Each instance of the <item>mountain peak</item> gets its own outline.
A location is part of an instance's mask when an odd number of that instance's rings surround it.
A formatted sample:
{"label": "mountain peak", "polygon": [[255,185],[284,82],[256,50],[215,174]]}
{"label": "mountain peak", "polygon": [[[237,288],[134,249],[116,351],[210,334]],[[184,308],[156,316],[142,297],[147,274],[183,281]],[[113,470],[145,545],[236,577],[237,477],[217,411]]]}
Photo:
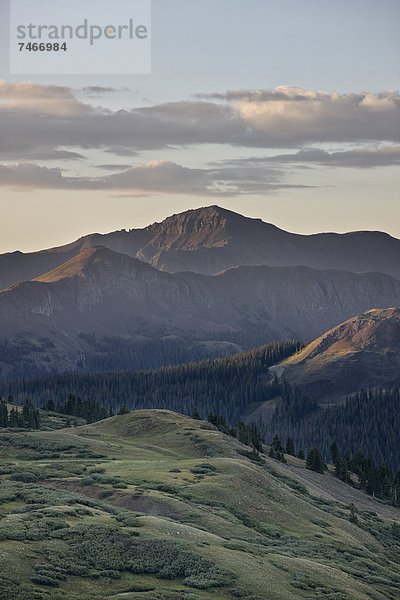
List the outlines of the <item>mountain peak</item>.
{"label": "mountain peak", "polygon": [[45,274],[35,279],[35,281],[46,283],[53,283],[64,279],[76,277],[83,277],[91,273],[94,269],[111,270],[119,271],[133,266],[137,268],[142,268],[146,270],[152,270],[151,266],[127,255],[121,254],[103,246],[95,246],[86,248],[66,262]]}
{"label": "mountain peak", "polygon": [[380,272],[400,279],[400,240],[378,232],[357,232],[345,234],[330,233],[310,235],[302,235],[287,232],[259,219],[249,218],[217,205],[211,205],[172,215],[160,223],[155,223],[143,229],[121,230],[106,234],[92,234],[64,246],[26,255],[20,254],[0,255],[0,290],[24,281],[42,277],[86,249],[101,246],[149,264],[162,271],[173,273],[181,271],[212,275],[238,265],[249,266],[267,265],[281,267],[302,265],[321,270],[343,270],[355,272]]}
{"label": "mountain peak", "polygon": [[265,222],[258,218],[252,218],[222,207],[215,205],[211,205],[194,209],[190,209],[186,211],[172,215],[161,222],[149,227],[150,230],[154,225],[161,226],[173,223],[184,223],[206,227],[222,227],[235,224],[245,226],[246,224],[251,226],[258,223],[264,226],[271,227],[278,230],[275,226]]}
{"label": "mountain peak", "polygon": [[175,230],[181,234],[196,233],[203,232],[205,237],[211,232],[215,233],[235,224],[244,224],[249,221],[253,222],[257,221],[263,223],[260,219],[252,219],[216,205],[212,205],[195,209],[191,209],[180,213],[174,214],[159,223],[149,226],[148,230],[155,230],[168,231]]}

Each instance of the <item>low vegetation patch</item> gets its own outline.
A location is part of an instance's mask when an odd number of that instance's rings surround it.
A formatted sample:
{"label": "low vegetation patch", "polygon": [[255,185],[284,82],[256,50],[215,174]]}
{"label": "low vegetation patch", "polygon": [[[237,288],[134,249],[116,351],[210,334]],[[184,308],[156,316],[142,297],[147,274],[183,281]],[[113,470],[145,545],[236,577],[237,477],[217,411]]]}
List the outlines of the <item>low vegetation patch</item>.
{"label": "low vegetation patch", "polygon": [[161,579],[170,579],[183,578],[184,585],[198,589],[206,589],[229,585],[234,579],[233,574],[217,566],[211,561],[194,554],[186,547],[170,541],[146,539],[137,539],[131,535],[115,528],[97,525],[78,525],[73,528],[64,528],[52,537],[64,543],[50,543],[44,552],[50,566],[37,568],[35,577],[45,576],[57,581],[59,575],[79,575],[85,577],[117,578],[121,572],[126,571],[139,575],[154,575]]}

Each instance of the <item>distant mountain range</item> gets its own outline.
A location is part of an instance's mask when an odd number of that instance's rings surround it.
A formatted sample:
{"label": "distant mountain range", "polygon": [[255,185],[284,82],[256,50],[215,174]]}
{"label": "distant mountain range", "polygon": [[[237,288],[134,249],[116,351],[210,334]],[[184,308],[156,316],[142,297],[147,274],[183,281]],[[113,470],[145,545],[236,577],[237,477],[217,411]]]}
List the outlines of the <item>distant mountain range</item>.
{"label": "distant mountain range", "polygon": [[121,231],[105,235],[93,234],[66,246],[30,254],[14,253],[0,256],[0,330],[0,372],[3,376],[59,370],[103,370],[150,368],[230,353],[274,340],[295,339],[311,340],[338,323],[367,310],[400,306],[400,241],[382,233],[368,232],[304,236],[288,233],[266,223],[213,206],[176,215],[141,230]]}
{"label": "distant mountain range", "polygon": [[[291,339],[311,339],[344,319],[370,308],[400,305],[400,281],[388,275],[371,273],[357,274],[344,271],[320,271],[304,267],[243,266],[230,269],[212,277],[188,272],[173,274],[162,272],[141,261],[105,248],[89,248],[54,270],[31,281],[19,284],[0,293],[0,328],[3,337],[13,342],[15,348],[25,348],[24,361],[40,371],[92,368],[91,357],[100,352],[103,356],[110,352],[106,347],[98,347],[97,339],[111,338],[139,344],[142,340],[179,339],[186,350],[196,343],[202,343],[204,352],[195,358],[229,352],[274,340]],[[3,358],[3,374],[14,370]],[[129,366],[119,364],[109,365],[105,362],[106,368]],[[139,366],[148,367],[158,366],[151,362]],[[181,361],[194,358],[183,354]],[[139,368],[134,360],[130,368]]]}
{"label": "distant mountain range", "polygon": [[290,233],[257,219],[248,218],[217,206],[211,206],[174,215],[160,223],[156,223],[143,229],[118,231],[104,235],[94,234],[86,236],[70,244],[56,248],[25,254],[17,252],[0,255],[0,290],[21,282],[33,279],[59,266],[86,249],[101,246],[148,263],[160,270],[169,272],[188,271],[204,274],[214,274],[238,265],[303,266],[324,270],[329,269],[357,272],[381,272],[400,279],[400,241],[383,232],[356,232],[344,234],[327,233],[313,235],[301,235]]}

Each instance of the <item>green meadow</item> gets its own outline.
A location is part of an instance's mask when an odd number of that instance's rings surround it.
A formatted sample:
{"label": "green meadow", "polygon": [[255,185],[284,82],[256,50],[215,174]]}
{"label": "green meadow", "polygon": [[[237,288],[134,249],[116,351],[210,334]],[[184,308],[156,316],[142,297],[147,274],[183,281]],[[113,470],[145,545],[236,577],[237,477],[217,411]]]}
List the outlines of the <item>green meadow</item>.
{"label": "green meadow", "polygon": [[[145,410],[114,417],[89,425],[43,431],[0,433],[0,556],[1,560],[0,589],[1,600],[85,600],[89,599],[140,600],[284,600],[288,599],[331,600],[379,600],[400,598],[400,511],[367,497],[332,477],[331,473],[309,475],[302,460],[292,459],[285,466],[262,454],[257,460],[235,439],[218,432],[211,424],[164,410]],[[353,494],[351,504],[342,500],[348,491]],[[317,489],[331,489],[329,499]]]}

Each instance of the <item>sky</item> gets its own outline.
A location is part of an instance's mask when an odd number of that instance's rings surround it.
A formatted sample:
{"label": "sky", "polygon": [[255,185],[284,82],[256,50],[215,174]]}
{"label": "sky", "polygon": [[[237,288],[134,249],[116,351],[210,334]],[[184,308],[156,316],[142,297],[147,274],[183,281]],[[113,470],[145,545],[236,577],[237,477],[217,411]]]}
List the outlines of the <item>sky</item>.
{"label": "sky", "polygon": [[3,26],[0,44],[0,252],[29,251],[66,243],[86,233],[140,227],[190,208],[216,204],[300,233],[378,229],[400,238],[400,37],[398,33],[400,1],[391,0],[152,0],[152,73],[147,75],[10,75],[6,25],[8,0],[0,0],[0,20]]}

